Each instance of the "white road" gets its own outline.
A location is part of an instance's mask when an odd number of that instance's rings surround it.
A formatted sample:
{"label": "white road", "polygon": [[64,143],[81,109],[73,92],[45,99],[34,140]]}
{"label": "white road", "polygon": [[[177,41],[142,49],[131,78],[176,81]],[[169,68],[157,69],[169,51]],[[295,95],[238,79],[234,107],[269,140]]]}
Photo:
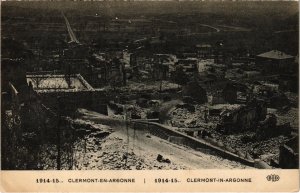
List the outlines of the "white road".
{"label": "white road", "polygon": [[[110,139],[118,138],[123,139],[118,143],[122,143],[126,145],[130,151],[135,153],[139,157],[147,160],[151,160],[155,161],[158,154],[162,155],[166,158],[170,159],[172,163],[174,163],[183,166],[188,169],[208,169],[219,168],[230,169],[235,168],[239,169],[246,168],[250,168],[240,163],[228,160],[215,155],[212,155],[206,152],[197,151],[190,148],[177,145],[171,143],[167,141],[152,135],[144,131],[136,131],[130,128],[127,130],[125,125],[121,123],[119,124],[113,123],[110,118],[94,112],[84,110],[80,112],[82,113],[81,119],[90,121],[94,122],[98,124],[104,124],[109,125],[114,131],[108,138],[102,146],[110,145]],[[122,151],[117,149],[113,149],[113,151]],[[122,147],[121,146],[113,146],[116,147]]]}

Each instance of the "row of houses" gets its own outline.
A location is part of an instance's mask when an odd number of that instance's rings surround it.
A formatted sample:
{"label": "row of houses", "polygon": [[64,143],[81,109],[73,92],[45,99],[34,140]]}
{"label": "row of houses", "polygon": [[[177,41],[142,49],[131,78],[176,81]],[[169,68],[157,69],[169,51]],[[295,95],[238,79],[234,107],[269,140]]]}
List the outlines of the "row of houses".
{"label": "row of houses", "polygon": [[[187,75],[191,75],[195,72],[204,72],[209,70],[223,67],[227,72],[228,77],[232,76],[235,77],[239,72],[233,72],[228,71],[228,68],[236,69],[240,69],[240,67],[251,64],[253,70],[249,69],[243,70],[241,77],[244,78],[249,78],[259,76],[262,72],[263,74],[268,73],[287,73],[291,71],[296,68],[298,61],[295,60],[296,57],[292,56],[276,50],[271,51],[257,55],[255,59],[250,57],[242,57],[236,58],[236,61],[231,58],[229,64],[227,59],[225,59],[220,62],[220,58],[216,60],[216,56],[212,54],[211,47],[208,45],[201,45],[198,54],[189,53],[173,54],[157,54],[149,53],[145,51],[141,51],[128,54],[128,53],[125,54],[128,59],[124,59],[127,63],[128,66],[132,67],[136,71],[140,70],[146,74],[148,73],[151,78],[157,78],[155,71],[159,66],[163,71],[163,77],[167,78],[171,76],[171,73],[175,71],[177,66],[181,66],[183,70]],[[199,52],[201,55],[199,58]]]}

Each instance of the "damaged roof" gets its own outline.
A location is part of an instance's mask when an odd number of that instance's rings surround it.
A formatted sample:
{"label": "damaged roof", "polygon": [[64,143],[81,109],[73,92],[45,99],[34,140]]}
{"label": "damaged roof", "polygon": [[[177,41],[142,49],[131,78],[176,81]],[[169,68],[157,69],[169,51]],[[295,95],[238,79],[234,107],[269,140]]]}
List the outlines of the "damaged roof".
{"label": "damaged roof", "polygon": [[277,50],[272,50],[268,52],[266,52],[258,55],[256,56],[264,58],[277,59],[288,59],[293,58],[293,56]]}

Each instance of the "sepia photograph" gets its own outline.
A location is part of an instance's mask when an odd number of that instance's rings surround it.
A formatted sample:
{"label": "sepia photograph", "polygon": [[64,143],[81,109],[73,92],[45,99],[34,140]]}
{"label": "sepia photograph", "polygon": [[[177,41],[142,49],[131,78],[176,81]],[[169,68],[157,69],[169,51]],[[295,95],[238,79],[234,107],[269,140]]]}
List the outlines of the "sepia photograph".
{"label": "sepia photograph", "polygon": [[187,170],[210,169],[299,169],[299,1],[191,1],[179,0],[157,1],[116,0],[90,1],[1,1],[1,170]]}

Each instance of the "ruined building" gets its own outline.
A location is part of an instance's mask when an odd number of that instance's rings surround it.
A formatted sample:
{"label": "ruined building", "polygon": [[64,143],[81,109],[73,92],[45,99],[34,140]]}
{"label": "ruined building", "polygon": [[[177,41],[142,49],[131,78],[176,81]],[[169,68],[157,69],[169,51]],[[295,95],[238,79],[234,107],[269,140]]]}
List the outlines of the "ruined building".
{"label": "ruined building", "polygon": [[217,128],[219,130],[223,132],[228,133],[236,131],[239,132],[249,130],[253,130],[257,127],[260,120],[264,120],[266,116],[267,110],[267,109],[263,102],[255,101],[252,102],[247,105],[242,105],[238,108],[231,110],[225,111],[221,113],[221,120]]}
{"label": "ruined building", "polygon": [[[106,106],[106,96],[104,91],[100,90],[96,90],[79,74],[66,75],[62,74],[28,74],[26,77],[28,83],[31,88],[35,93],[43,102],[47,106],[56,111],[63,109],[63,113],[67,114],[74,111],[78,108],[90,108],[98,112],[107,113]],[[58,106],[61,104],[62,106]]]}
{"label": "ruined building", "polygon": [[184,87],[183,88],[182,93],[183,97],[189,97],[194,101],[200,104],[207,102],[207,95],[206,90],[201,87],[196,81],[191,81]]}
{"label": "ruined building", "polygon": [[285,145],[280,146],[279,162],[279,166],[284,169],[289,169],[298,168],[299,166],[299,151],[298,136],[295,137],[284,144]]}

